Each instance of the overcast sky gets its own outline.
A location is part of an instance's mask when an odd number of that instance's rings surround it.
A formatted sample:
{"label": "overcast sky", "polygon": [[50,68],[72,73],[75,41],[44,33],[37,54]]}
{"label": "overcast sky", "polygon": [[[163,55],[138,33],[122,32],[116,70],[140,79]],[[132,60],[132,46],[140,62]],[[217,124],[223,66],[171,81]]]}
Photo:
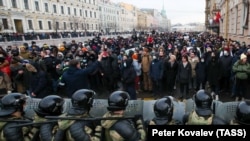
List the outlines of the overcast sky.
{"label": "overcast sky", "polygon": [[170,19],[172,24],[181,23],[183,24],[193,22],[197,22],[204,23],[205,21],[205,0],[112,0],[110,1],[117,2],[124,2],[132,4],[139,8],[152,8],[157,9],[161,11],[164,2],[164,5],[168,19]]}

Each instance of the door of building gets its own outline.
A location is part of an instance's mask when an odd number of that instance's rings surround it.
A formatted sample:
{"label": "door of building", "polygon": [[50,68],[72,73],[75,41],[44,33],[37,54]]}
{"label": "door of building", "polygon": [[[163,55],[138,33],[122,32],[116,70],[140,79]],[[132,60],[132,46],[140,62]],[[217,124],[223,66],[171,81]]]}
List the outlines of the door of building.
{"label": "door of building", "polygon": [[16,32],[17,33],[23,33],[23,27],[22,20],[14,19],[15,26]]}

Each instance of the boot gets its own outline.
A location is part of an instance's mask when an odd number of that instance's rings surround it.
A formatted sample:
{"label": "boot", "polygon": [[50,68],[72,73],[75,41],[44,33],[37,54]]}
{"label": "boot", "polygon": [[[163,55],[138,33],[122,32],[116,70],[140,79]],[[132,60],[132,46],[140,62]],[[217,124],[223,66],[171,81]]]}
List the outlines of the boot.
{"label": "boot", "polygon": [[239,97],[236,97],[235,100],[237,103],[239,99]]}

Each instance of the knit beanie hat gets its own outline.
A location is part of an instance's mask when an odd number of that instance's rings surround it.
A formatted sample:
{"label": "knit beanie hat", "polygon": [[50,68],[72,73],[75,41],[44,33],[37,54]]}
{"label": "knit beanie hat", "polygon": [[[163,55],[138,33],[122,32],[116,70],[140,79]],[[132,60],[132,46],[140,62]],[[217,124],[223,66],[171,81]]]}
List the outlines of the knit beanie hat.
{"label": "knit beanie hat", "polygon": [[243,52],[240,57],[241,61],[242,60],[245,58],[247,58],[247,57]]}

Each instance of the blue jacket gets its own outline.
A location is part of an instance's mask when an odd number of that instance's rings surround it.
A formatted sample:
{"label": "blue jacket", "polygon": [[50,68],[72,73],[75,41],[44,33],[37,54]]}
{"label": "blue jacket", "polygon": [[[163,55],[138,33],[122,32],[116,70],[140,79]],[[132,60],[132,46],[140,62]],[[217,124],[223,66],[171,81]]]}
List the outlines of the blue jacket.
{"label": "blue jacket", "polygon": [[156,59],[152,61],[150,65],[150,76],[152,80],[157,81],[162,79],[163,75],[163,61]]}
{"label": "blue jacket", "polygon": [[89,89],[90,87],[88,77],[88,75],[95,71],[100,65],[101,64],[97,61],[90,66],[85,69],[81,69],[74,67],[70,67],[63,73],[62,78],[60,83],[64,84],[65,85],[68,97],[69,97],[70,99],[74,92],[80,89]]}

